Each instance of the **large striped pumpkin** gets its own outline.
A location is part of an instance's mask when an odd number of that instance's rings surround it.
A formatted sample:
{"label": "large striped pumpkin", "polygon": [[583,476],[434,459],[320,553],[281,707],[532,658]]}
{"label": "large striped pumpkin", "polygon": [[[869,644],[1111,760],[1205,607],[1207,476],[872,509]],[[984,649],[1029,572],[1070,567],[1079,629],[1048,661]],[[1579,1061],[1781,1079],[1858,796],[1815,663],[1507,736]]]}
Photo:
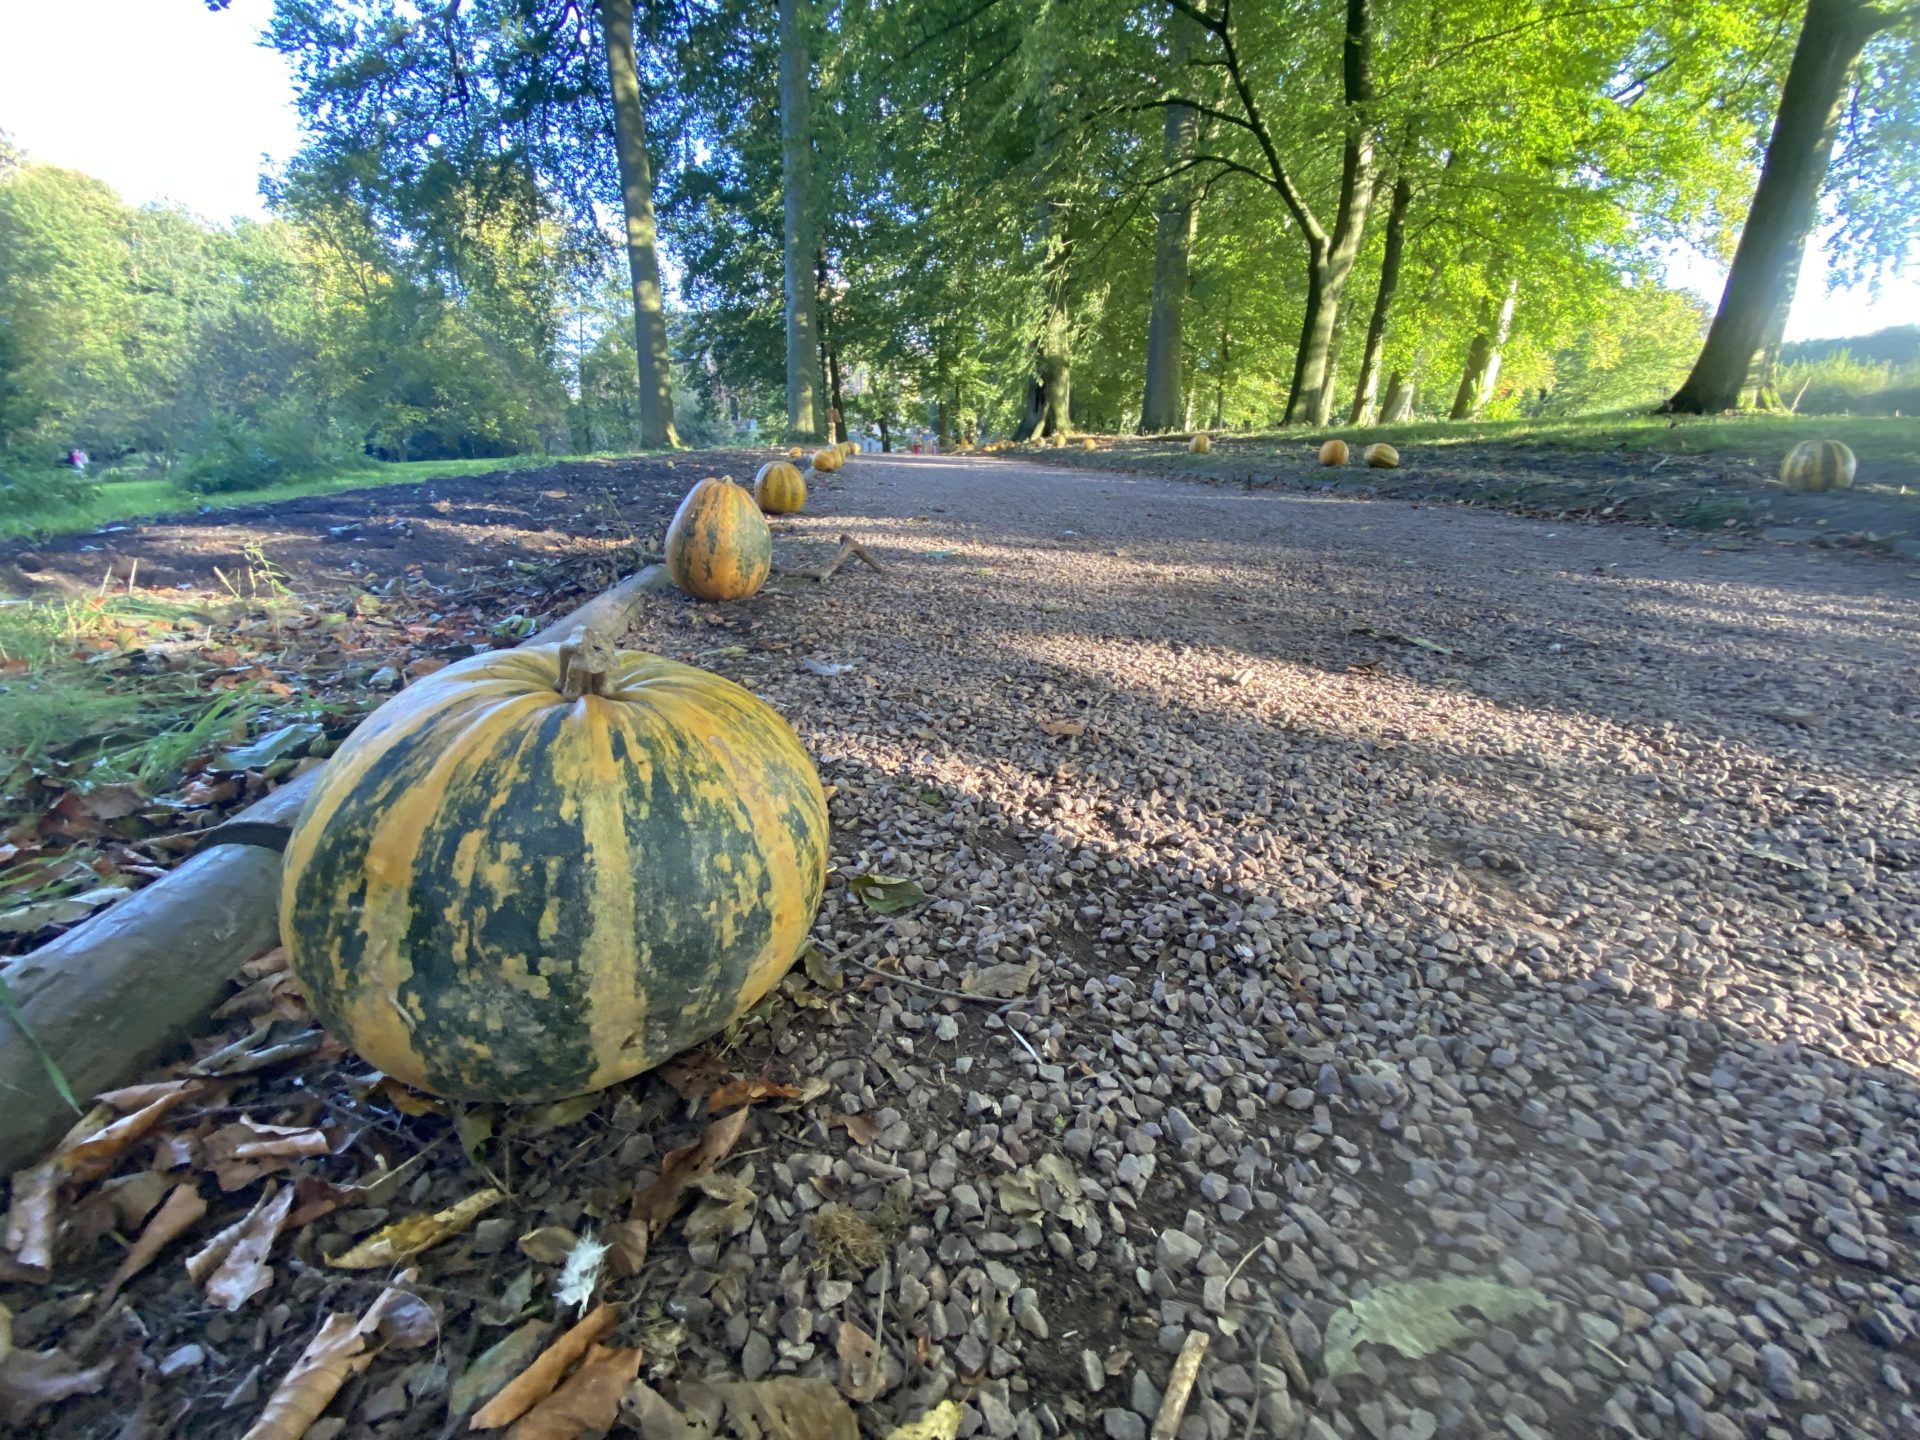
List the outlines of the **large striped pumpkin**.
{"label": "large striped pumpkin", "polygon": [[796,467],[784,461],[772,461],[762,466],[755,479],[754,494],[761,509],[768,514],[789,514],[803,510],[807,496],[805,479]]}
{"label": "large striped pumpkin", "polygon": [[749,491],[725,478],[707,478],[697,483],[682,501],[668,529],[665,542],[665,562],[669,578],[684,592],[702,600],[730,600],[750,597],[758,591],[771,571],[772,534]]}
{"label": "large striped pumpkin", "polygon": [[523,1102],[574,1095],[625,1079],[714,1034],[773,987],[798,955],[821,898],[828,853],[828,818],[820,782],[796,735],[769,706],[732,682],[676,662],[589,641],[584,662],[555,645],[477,655],[421,680],[375,712],[330,761],[290,837],[282,883],[281,928],[293,972],[319,1018],[372,1064],[407,1083],[460,1099]]}
{"label": "large striped pumpkin", "polygon": [[1192,436],[1188,448],[1190,453],[1199,454],[1208,454],[1211,448],[1210,436],[1205,433],[1199,433]]}
{"label": "large striped pumpkin", "polygon": [[1836,440],[1813,440],[1797,444],[1783,460],[1780,479],[1790,491],[1811,492],[1851,488],[1855,477],[1856,458],[1848,446]]}
{"label": "large striped pumpkin", "polygon": [[844,455],[837,448],[829,447],[815,451],[811,458],[812,469],[820,473],[829,473],[839,470],[844,462]]}

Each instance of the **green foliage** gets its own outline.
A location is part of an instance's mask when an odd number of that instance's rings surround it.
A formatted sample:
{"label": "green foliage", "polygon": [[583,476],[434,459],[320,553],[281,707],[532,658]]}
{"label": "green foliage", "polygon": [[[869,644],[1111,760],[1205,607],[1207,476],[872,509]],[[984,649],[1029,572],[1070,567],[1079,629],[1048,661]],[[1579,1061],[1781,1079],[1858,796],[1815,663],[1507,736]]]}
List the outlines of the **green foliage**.
{"label": "green foliage", "polygon": [[337,472],[348,461],[352,450],[343,441],[288,404],[257,418],[212,415],[194,436],[189,459],[174,472],[175,485],[187,496],[220,495],[322,478]]}

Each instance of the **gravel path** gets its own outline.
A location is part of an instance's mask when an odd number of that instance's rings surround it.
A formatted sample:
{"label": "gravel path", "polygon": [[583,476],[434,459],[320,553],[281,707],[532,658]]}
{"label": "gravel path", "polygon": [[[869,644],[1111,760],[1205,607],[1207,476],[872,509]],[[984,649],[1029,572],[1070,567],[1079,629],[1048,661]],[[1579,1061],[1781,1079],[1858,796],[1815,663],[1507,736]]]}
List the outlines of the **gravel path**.
{"label": "gravel path", "polygon": [[[1011,1011],[882,981],[838,1032],[797,1022],[781,1042],[786,1063],[826,1074],[843,1109],[868,1111],[882,1133],[851,1170],[842,1148],[774,1163],[775,1211],[812,1208],[841,1181],[854,1208],[911,1199],[887,1265],[872,1276],[899,1385],[869,1409],[909,1419],[942,1395],[968,1396],[964,1434],[1143,1438],[1185,1335],[1213,1337],[1182,1436],[1862,1435],[1920,1435],[1920,705],[1920,579],[1907,567],[1797,549],[1717,550],[1639,529],[1568,527],[1443,507],[1259,494],[973,458],[859,459],[781,536],[826,542],[851,529],[893,567],[771,596],[763,616],[794,648],[714,662],[781,705],[823,762],[843,869],[918,876],[933,901],[914,915],[878,922],[835,886],[818,933],[924,985],[1016,994]],[[1395,1282],[1453,1276],[1502,1287],[1425,1359],[1363,1343],[1343,1376],[1326,1374],[1345,1306]],[[758,1324],[728,1326],[745,1369],[817,1368],[806,1283],[785,1273]],[[635,638],[683,654],[715,615],[683,605],[652,611]]]}

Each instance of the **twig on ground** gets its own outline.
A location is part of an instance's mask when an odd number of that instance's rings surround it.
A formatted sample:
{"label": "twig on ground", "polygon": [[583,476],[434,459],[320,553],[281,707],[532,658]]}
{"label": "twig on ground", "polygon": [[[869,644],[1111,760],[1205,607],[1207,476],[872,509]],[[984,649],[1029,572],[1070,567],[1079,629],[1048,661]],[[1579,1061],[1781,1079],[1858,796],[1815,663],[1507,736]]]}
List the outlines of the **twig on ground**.
{"label": "twig on ground", "polygon": [[1039,1065],[1045,1063],[1031,1044],[1016,1028],[1009,1023],[1006,1028],[1013,1037]]}
{"label": "twig on ground", "polygon": [[886,574],[885,569],[872,555],[850,535],[843,533],[839,538],[839,550],[828,564],[815,571],[801,571],[796,573],[823,583],[830,579],[849,559],[857,557],[878,574]]}
{"label": "twig on ground", "polygon": [[1311,1386],[1303,1364],[1291,1341],[1283,1318],[1275,1314],[1269,1336],[1276,1344],[1281,1365],[1294,1389],[1303,1399],[1311,1394]]}
{"label": "twig on ground", "polygon": [[1273,1327],[1271,1321],[1268,1326],[1263,1327],[1255,1346],[1254,1364],[1252,1374],[1254,1389],[1252,1394],[1246,1423],[1242,1431],[1242,1440],[1251,1440],[1258,1422],[1264,1391],[1264,1355],[1268,1333]]}
{"label": "twig on ground", "polygon": [[1209,1338],[1206,1332],[1197,1330],[1189,1333],[1172,1368],[1159,1412],[1151,1428],[1150,1440],[1173,1440],[1178,1430],[1208,1346]]}
{"label": "twig on ground", "polygon": [[834,957],[844,964],[852,964],[889,982],[901,983],[917,989],[955,999],[999,1006],[1006,1004],[1006,997],[976,994],[935,985],[893,972],[887,971],[849,954]]}

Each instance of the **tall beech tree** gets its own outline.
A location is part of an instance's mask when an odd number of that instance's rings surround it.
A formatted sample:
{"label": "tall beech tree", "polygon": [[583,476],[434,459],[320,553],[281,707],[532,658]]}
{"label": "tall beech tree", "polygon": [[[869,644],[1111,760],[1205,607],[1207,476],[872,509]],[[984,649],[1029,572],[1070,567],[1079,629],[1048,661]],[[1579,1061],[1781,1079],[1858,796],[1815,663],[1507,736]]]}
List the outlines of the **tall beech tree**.
{"label": "tall beech tree", "polygon": [[812,202],[811,70],[809,36],[810,7],[805,0],[779,0],[780,116],[782,155],[783,239],[786,353],[787,430],[791,438],[810,442],[824,436],[824,423],[818,381],[821,368],[817,347],[819,272],[825,265],[815,246]]}
{"label": "tall beech tree", "polygon": [[[542,201],[570,217],[579,244],[599,243],[602,208],[613,206],[622,215],[636,309],[636,376],[644,446],[677,444],[652,200],[640,49],[667,43],[671,30],[636,35],[631,0],[598,0],[590,13],[569,0],[446,0],[403,9],[381,0],[278,0],[266,39],[292,62],[298,108],[309,138],[300,163],[316,170],[351,156],[365,167],[375,222],[395,233],[434,239],[435,200],[456,187],[482,207],[514,200],[513,176],[533,175]],[[675,12],[647,6],[642,28],[677,24]]]}
{"label": "tall beech tree", "polygon": [[1865,0],[1808,0],[1754,195],[1718,308],[1695,366],[1665,407],[1679,413],[1712,414],[1736,406],[1753,364],[1781,307],[1790,304],[1806,242],[1817,222],[1820,195],[1856,63],[1874,36],[1900,28],[1910,31],[1920,19],[1920,4],[1893,9]]}

